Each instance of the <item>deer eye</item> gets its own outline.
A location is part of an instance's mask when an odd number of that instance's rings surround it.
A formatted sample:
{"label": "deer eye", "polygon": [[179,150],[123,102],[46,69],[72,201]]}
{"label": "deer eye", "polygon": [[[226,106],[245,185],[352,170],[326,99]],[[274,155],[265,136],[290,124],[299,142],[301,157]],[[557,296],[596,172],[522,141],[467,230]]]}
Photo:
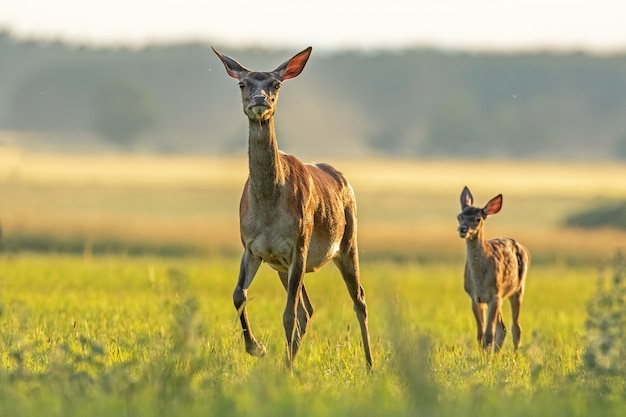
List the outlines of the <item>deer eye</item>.
{"label": "deer eye", "polygon": [[481,222],[480,221],[482,218],[482,216],[478,215],[475,217],[475,221],[477,222]]}
{"label": "deer eye", "polygon": [[240,81],[239,84],[238,84],[241,89],[243,89],[245,87],[245,83],[242,81]]}
{"label": "deer eye", "polygon": [[279,81],[276,81],[273,86],[274,89],[278,90],[282,85],[283,84]]}

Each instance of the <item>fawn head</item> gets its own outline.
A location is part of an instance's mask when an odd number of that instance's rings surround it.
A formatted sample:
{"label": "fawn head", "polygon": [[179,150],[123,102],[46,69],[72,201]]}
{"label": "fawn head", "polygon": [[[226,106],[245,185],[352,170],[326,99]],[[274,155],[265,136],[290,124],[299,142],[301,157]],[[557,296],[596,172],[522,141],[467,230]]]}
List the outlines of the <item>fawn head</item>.
{"label": "fawn head", "polygon": [[459,223],[458,232],[460,237],[472,240],[478,236],[484,224],[485,219],[490,215],[498,213],[502,207],[502,194],[498,195],[489,201],[484,208],[473,207],[473,197],[467,186],[462,191],[460,199],[462,211],[457,217]]}
{"label": "fawn head", "polygon": [[273,117],[276,109],[276,105],[278,97],[278,93],[283,81],[298,76],[304,68],[311,53],[312,48],[308,47],[270,72],[259,72],[253,71],[243,66],[233,59],[222,54],[212,47],[213,50],[225,66],[228,75],[238,80],[242,95],[243,108],[244,112],[249,119],[255,121],[266,121]]}

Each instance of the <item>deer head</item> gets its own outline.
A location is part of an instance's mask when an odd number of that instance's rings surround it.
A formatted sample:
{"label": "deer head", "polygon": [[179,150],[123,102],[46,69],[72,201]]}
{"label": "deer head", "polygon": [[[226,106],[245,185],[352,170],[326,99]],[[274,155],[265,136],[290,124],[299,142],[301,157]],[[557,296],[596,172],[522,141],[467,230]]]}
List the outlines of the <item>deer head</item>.
{"label": "deer head", "polygon": [[214,47],[213,50],[225,66],[228,75],[238,80],[242,95],[242,100],[244,113],[250,120],[257,121],[266,121],[273,117],[276,109],[276,105],[278,97],[278,93],[283,81],[298,76],[303,70],[312,51],[310,46],[290,59],[281,64],[274,70],[270,72],[259,72],[253,71],[243,66],[235,60],[218,52]]}
{"label": "deer head", "polygon": [[482,230],[486,217],[498,213],[502,207],[502,194],[498,195],[489,201],[485,207],[481,208],[473,206],[473,197],[467,186],[462,191],[460,199],[462,212],[457,217],[459,223],[458,232],[460,237],[472,240],[478,236]]}

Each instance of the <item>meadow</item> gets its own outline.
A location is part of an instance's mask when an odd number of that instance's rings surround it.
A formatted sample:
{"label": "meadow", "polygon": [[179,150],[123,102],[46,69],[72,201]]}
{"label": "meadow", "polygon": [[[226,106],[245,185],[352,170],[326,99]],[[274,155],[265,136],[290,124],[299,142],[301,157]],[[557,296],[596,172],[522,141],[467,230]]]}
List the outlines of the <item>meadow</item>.
{"label": "meadow", "polygon": [[[528,415],[554,416],[623,415],[626,411],[625,324],[623,262],[615,257],[626,241],[624,232],[571,230],[561,226],[562,216],[601,201],[626,196],[626,165],[556,163],[350,160],[334,161],[352,181],[359,203],[361,271],[369,308],[375,370],[367,372],[356,318],[338,271],[331,265],[305,278],[316,312],[292,372],[284,368],[283,290],[274,272],[262,266],[250,290],[249,312],[253,328],[269,350],[263,360],[246,356],[231,296],[238,271],[240,246],[237,229],[237,199],[247,173],[245,158],[161,157],[141,155],[48,155],[6,149],[0,152],[0,214],[3,235],[0,271],[0,415],[14,416],[297,415],[303,416]],[[474,324],[468,299],[462,288],[464,244],[456,234],[456,217],[462,185],[469,185],[480,204],[501,191],[505,198],[503,211],[487,221],[487,236],[509,235],[527,244],[533,256],[522,317],[524,333],[521,351],[513,353],[510,334],[500,355],[486,358],[476,346]],[[504,305],[505,323],[511,319],[508,304]]]}

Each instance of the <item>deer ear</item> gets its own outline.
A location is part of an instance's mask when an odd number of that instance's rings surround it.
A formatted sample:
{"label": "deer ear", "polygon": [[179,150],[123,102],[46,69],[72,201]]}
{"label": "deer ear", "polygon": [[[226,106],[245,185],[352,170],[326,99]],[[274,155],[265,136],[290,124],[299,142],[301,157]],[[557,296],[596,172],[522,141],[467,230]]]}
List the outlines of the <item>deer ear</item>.
{"label": "deer ear", "polygon": [[502,206],[503,199],[502,194],[499,194],[499,195],[495,197],[487,203],[487,204],[483,209],[487,216],[488,215],[492,215],[497,213],[501,210]]}
{"label": "deer ear", "polygon": [[273,72],[276,76],[281,81],[293,78],[297,76],[301,73],[305,66],[312,51],[312,47],[308,47],[287,61],[286,61],[274,70]]}
{"label": "deer ear", "polygon": [[227,74],[233,78],[240,80],[252,71],[239,64],[236,60],[224,55],[219,52],[212,46],[211,47],[212,49],[222,62],[224,64]]}
{"label": "deer ear", "polygon": [[465,186],[461,194],[460,200],[462,209],[473,204],[473,197],[470,191],[467,186]]}

